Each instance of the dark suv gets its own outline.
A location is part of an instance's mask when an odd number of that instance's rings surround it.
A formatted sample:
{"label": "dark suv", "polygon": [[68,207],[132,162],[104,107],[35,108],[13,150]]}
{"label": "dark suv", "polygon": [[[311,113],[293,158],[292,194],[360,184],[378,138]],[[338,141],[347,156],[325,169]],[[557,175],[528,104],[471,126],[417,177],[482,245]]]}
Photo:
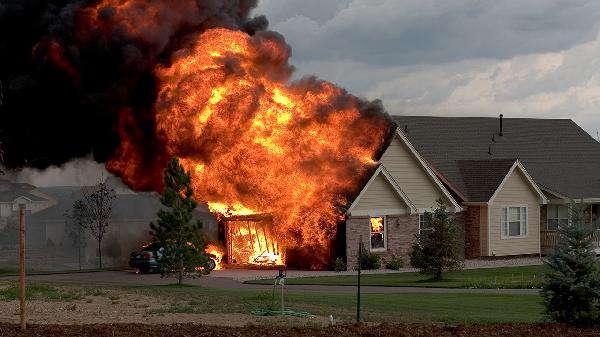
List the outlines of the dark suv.
{"label": "dark suv", "polygon": [[[156,242],[143,246],[141,250],[137,251],[131,252],[129,262],[129,266],[132,268],[138,269],[141,274],[149,273],[155,271],[158,267],[158,261],[162,256],[162,251],[164,250],[160,244]],[[216,265],[215,260],[216,256],[209,254],[204,254],[207,256],[208,260],[206,268],[211,271],[215,269]]]}

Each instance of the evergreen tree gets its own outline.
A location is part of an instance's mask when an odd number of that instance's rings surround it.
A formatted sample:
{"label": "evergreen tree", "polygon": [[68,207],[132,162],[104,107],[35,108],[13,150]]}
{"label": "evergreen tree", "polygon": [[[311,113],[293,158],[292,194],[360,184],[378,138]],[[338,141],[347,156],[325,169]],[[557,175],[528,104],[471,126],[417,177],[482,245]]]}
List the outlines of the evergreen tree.
{"label": "evergreen tree", "polygon": [[[201,223],[192,221],[192,213],[196,206],[196,202],[192,198],[193,194],[190,175],[180,164],[177,158],[173,158],[168,164],[164,172],[164,189],[161,202],[168,209],[158,211],[158,220],[156,224],[151,223],[151,234],[156,242],[160,242],[163,248],[162,255],[158,260],[158,269],[163,277],[177,277],[178,285],[182,283],[183,278],[199,276],[201,272],[207,272],[206,267],[208,260],[203,251],[204,246]],[[205,270],[199,270],[202,266]]]}
{"label": "evergreen tree", "polygon": [[542,291],[547,315],[554,321],[582,325],[600,324],[600,269],[594,248],[593,238],[597,234],[595,227],[585,222],[584,217],[585,205],[571,203],[570,224],[560,224],[558,230],[559,242],[555,249],[546,262],[548,268],[544,276],[545,280]]}
{"label": "evergreen tree", "polygon": [[410,258],[410,262],[413,267],[420,269],[421,273],[431,275],[433,279],[442,279],[444,272],[454,270],[462,269],[463,263],[462,244],[461,246],[459,231],[455,219],[451,217],[444,204],[439,199],[438,206],[433,213],[425,213],[424,215],[430,224],[418,234],[412,248],[412,252]]}

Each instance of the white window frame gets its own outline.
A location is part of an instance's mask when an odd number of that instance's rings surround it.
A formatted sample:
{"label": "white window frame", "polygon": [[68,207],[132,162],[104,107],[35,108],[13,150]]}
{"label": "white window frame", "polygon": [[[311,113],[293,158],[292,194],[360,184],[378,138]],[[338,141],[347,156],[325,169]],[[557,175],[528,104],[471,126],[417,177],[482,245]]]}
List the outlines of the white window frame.
{"label": "white window frame", "polygon": [[[513,239],[524,238],[528,236],[528,223],[529,209],[528,205],[505,205],[500,208],[500,227],[501,239]],[[510,215],[510,208],[519,208],[520,235],[508,235],[510,223],[509,219]],[[523,209],[525,211],[525,215],[523,218]]]}
{"label": "white window frame", "polygon": [[[570,215],[569,217],[571,210],[569,206],[570,205],[558,204],[548,204],[547,207],[547,217],[546,226],[545,230],[552,231],[557,231],[558,227],[555,229],[550,229],[548,226],[550,220],[556,220],[557,226],[560,224],[560,220],[567,220],[567,223],[570,224]],[[566,218],[555,217],[551,217],[550,214],[550,207],[567,207]],[[558,216],[559,212],[557,212]]]}
{"label": "white window frame", "polygon": [[[425,213],[420,213],[419,216],[419,235],[423,233],[425,231],[431,229],[424,229],[422,225],[423,223],[424,225],[424,219]],[[429,213],[431,217],[433,216],[432,212],[429,212]]]}
{"label": "white window frame", "polygon": [[[369,218],[369,224],[368,222],[369,230],[369,251],[372,252],[378,252],[387,251],[387,243],[388,239],[387,230],[387,217],[384,215],[370,215]],[[376,233],[371,231],[371,218],[382,218],[384,227],[382,232],[383,234],[384,247],[382,248],[373,248],[371,245],[371,234]]]}

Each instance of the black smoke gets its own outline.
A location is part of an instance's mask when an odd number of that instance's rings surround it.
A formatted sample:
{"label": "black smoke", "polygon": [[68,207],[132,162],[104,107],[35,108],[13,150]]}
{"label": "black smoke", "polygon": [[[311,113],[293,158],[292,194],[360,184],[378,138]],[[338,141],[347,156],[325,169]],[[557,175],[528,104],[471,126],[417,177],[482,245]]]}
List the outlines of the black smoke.
{"label": "black smoke", "polygon": [[[4,163],[9,168],[30,167],[43,168],[64,163],[72,159],[92,154],[95,160],[104,162],[113,156],[119,143],[118,128],[124,129],[147,147],[145,161],[151,162],[161,157],[163,149],[156,138],[152,107],[155,100],[156,84],[152,70],[159,64],[167,64],[173,52],[185,46],[192,36],[209,28],[220,27],[243,30],[251,34],[266,29],[268,22],[264,17],[249,18],[249,13],[256,5],[257,0],[170,0],[159,1],[131,0],[129,2],[142,4],[127,13],[131,16],[139,15],[152,21],[143,4],[162,3],[168,10],[161,10],[152,29],[146,30],[141,34],[131,34],[127,29],[118,9],[111,6],[101,6],[97,12],[91,12],[101,1],[68,1],[0,0],[0,81],[3,85],[3,103],[0,107],[0,138],[4,152]],[[188,10],[191,3],[194,10]],[[119,3],[124,1],[105,1]]]}

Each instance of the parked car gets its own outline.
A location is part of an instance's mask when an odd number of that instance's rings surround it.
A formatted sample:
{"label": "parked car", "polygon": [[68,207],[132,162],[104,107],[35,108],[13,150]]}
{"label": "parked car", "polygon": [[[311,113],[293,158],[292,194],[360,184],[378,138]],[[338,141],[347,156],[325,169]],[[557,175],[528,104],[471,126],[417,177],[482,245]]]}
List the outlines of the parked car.
{"label": "parked car", "polygon": [[[138,251],[131,252],[129,262],[129,266],[132,268],[138,269],[141,274],[144,274],[156,271],[158,267],[158,261],[162,256],[163,249],[160,243],[155,242],[144,246]],[[217,257],[213,255],[204,253],[208,259],[206,269],[211,271],[215,269],[216,265],[215,258]],[[204,267],[199,267],[196,269],[204,269]]]}

